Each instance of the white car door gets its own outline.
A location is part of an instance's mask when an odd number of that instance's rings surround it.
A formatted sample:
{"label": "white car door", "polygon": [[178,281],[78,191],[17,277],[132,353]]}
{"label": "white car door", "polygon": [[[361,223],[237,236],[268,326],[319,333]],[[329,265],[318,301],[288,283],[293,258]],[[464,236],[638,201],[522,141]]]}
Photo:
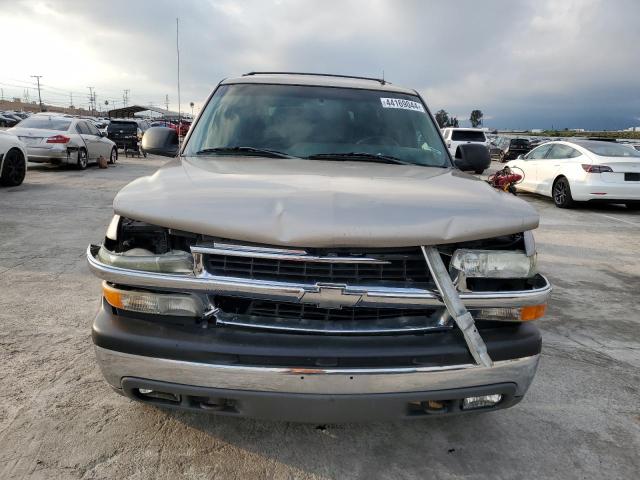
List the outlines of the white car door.
{"label": "white car door", "polygon": [[566,170],[571,163],[579,162],[582,153],[568,145],[556,142],[548,152],[545,157],[537,161],[536,177],[537,179],[537,191],[542,194],[547,196],[551,196],[553,183],[556,177],[562,172]]}
{"label": "white car door", "polygon": [[509,162],[508,165],[522,169],[524,173],[524,180],[516,187],[519,189],[531,192],[536,192],[538,187],[537,172],[538,163],[543,160],[547,153],[551,148],[553,144],[549,143],[538,146],[529,152],[521,159],[514,160]]}

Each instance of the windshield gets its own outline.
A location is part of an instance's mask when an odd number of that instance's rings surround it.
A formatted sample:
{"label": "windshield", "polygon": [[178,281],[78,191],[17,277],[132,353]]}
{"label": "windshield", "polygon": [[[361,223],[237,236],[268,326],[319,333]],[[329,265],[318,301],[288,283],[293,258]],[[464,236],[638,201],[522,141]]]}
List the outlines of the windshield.
{"label": "windshield", "polygon": [[200,152],[216,149],[239,147],[276,151],[290,156],[306,158],[329,154],[356,153],[394,157],[408,163],[427,166],[450,167],[449,159],[436,127],[417,96],[391,92],[327,87],[253,84],[220,85],[184,149],[186,155],[196,155]]}
{"label": "windshield", "polygon": [[578,144],[597,155],[608,157],[640,157],[640,152],[629,146],[612,142],[598,142],[590,143],[586,142]]}
{"label": "windshield", "polygon": [[486,138],[484,132],[480,131],[462,130],[453,130],[451,140],[456,141],[486,142]]}
{"label": "windshield", "polygon": [[44,129],[62,131],[67,131],[71,123],[71,120],[44,116],[33,116],[21,121],[17,126],[23,128]]}

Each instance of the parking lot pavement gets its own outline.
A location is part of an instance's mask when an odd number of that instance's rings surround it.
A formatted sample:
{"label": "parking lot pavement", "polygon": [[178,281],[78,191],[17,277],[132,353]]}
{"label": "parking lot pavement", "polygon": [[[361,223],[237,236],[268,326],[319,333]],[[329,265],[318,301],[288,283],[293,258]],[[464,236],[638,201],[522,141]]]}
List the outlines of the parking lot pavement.
{"label": "parking lot pavement", "polygon": [[510,410],[406,423],[325,426],[277,423],[160,411],[114,394],[100,376],[93,353],[89,329],[98,304],[101,283],[89,274],[84,257],[87,244],[101,241],[112,214],[110,205],[116,191],[137,176],[152,173],[165,160],[151,157],[147,159],[121,159],[117,167],[79,171],[42,165],[31,166],[24,185],[0,191],[0,478],[241,478],[416,478],[564,478],[637,478],[640,467],[640,301],[640,215],[615,206],[569,210],[556,209],[548,198],[521,196],[542,214],[537,237],[540,270],[548,275],[555,287],[547,318],[539,323],[543,331],[543,354],[538,374],[525,400]]}

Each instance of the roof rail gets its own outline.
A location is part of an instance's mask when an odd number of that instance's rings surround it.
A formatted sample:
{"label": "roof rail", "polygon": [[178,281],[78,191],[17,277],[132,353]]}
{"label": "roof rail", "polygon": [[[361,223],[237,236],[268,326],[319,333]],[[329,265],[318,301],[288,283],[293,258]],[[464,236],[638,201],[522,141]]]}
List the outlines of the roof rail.
{"label": "roof rail", "polygon": [[291,75],[314,76],[320,76],[341,78],[345,78],[365,80],[374,81],[379,83],[383,85],[390,83],[384,79],[369,77],[357,76],[334,74],[315,73],[305,72],[295,72],[273,71],[253,71],[244,74],[241,76],[248,76],[264,74],[265,75]]}

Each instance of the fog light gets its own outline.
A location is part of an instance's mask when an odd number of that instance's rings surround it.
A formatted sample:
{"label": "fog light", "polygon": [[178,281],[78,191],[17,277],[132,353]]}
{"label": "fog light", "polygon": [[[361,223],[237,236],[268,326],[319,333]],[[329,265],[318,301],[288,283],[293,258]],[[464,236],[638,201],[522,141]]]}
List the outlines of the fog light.
{"label": "fog light", "polygon": [[204,308],[201,302],[195,297],[189,295],[179,294],[171,294],[157,293],[133,290],[124,290],[116,288],[104,282],[103,285],[103,296],[111,306],[124,310],[153,314],[194,317],[198,317],[202,316]]}
{"label": "fog light", "polygon": [[153,390],[149,389],[140,388],[139,390],[138,388],[139,393],[144,394],[149,394],[153,392]]}
{"label": "fog light", "polygon": [[469,397],[464,398],[462,408],[463,410],[467,410],[483,408],[490,407],[497,405],[502,399],[502,394],[492,394],[494,395],[489,395]]}

